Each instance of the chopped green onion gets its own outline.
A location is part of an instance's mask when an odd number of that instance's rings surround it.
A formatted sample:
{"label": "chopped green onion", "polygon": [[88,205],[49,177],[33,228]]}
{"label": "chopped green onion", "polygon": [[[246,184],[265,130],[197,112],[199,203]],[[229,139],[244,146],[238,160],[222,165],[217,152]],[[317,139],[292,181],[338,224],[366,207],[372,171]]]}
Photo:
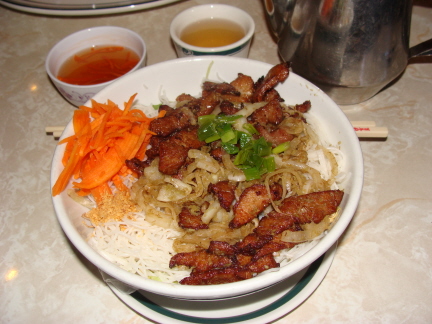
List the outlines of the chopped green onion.
{"label": "chopped green onion", "polygon": [[202,141],[206,140],[208,138],[213,136],[217,134],[213,122],[216,116],[214,115],[207,115],[203,116],[200,116],[198,119],[199,128],[198,131],[198,138]]}
{"label": "chopped green onion", "polygon": [[223,143],[229,142],[231,140],[236,139],[236,135],[234,131],[232,129],[228,131],[221,135],[221,139]]}
{"label": "chopped green onion", "polygon": [[211,137],[218,135],[220,139],[220,137],[217,133],[215,129],[210,125],[209,125],[205,127],[200,127],[198,130],[198,136],[199,140],[203,141],[206,140]]}
{"label": "chopped green onion", "polygon": [[233,129],[232,130],[234,135],[232,139],[231,139],[224,143],[229,144],[237,144],[239,140],[239,132],[237,130]]}
{"label": "chopped green onion", "polygon": [[262,156],[266,156],[270,154],[271,154],[271,144],[268,142],[262,137],[259,138],[259,139],[255,141],[254,146],[255,144],[255,151],[257,155]]}
{"label": "chopped green onion", "polygon": [[238,119],[244,117],[241,115],[218,115],[216,118],[217,122],[220,123],[224,123],[231,124],[235,122]]}
{"label": "chopped green onion", "polygon": [[216,135],[213,135],[209,137],[208,136],[205,140],[206,143],[210,143],[219,139],[220,139],[220,136],[218,134],[214,134]]}
{"label": "chopped green onion", "polygon": [[238,142],[239,144],[242,149],[250,142],[252,138],[251,135],[248,134],[244,132],[238,131],[237,130]]}
{"label": "chopped green onion", "polygon": [[254,126],[250,124],[242,125],[246,132],[236,130],[231,126],[235,121],[243,116],[237,115],[206,115],[198,117],[198,136],[200,140],[210,143],[220,139],[222,143],[222,147],[229,155],[235,155],[233,163],[245,173],[246,180],[259,179],[264,173],[275,171],[275,161],[273,157],[269,156],[272,152],[271,144],[261,137],[256,140],[251,136],[258,133]]}
{"label": "chopped green onion", "polygon": [[242,169],[245,175],[247,180],[257,179],[264,174],[275,170],[275,162],[273,156],[268,156],[271,152],[271,144],[263,138],[259,138],[258,140],[253,140],[250,138],[248,142],[241,149],[236,156],[233,163],[240,169]]}
{"label": "chopped green onion", "polygon": [[231,126],[232,125],[227,124],[223,123],[225,124],[220,124],[215,126],[216,131],[220,136],[221,139],[224,143],[229,141],[236,137],[236,136]]}
{"label": "chopped green onion", "polygon": [[216,116],[211,114],[210,115],[206,115],[200,116],[198,118],[198,122],[199,126],[202,126],[207,125],[215,120]]}
{"label": "chopped green onion", "polygon": [[156,104],[151,106],[156,110],[158,110],[160,108],[161,104]]}
{"label": "chopped green onion", "polygon": [[262,174],[270,172],[273,172],[276,168],[275,164],[275,160],[273,156],[270,156],[263,159],[263,167],[262,171],[264,171]]}
{"label": "chopped green onion", "polygon": [[261,175],[260,171],[256,168],[251,168],[247,169],[244,169],[243,172],[245,175],[247,181],[258,179],[262,176]]}
{"label": "chopped green onion", "polygon": [[203,141],[205,140],[208,143],[220,139],[224,142],[229,142],[232,144],[237,144],[237,136],[236,131],[232,128],[231,124],[235,122],[237,119],[243,117],[238,115],[234,116],[217,115],[205,115],[199,117],[198,120],[199,129],[198,130],[198,138]]}
{"label": "chopped green onion", "polygon": [[222,148],[226,151],[225,152],[231,155],[237,154],[239,151],[239,147],[234,144],[233,144],[226,143],[222,144]]}
{"label": "chopped green onion", "polygon": [[290,142],[288,141],[286,142],[285,142],[279,145],[274,148],[273,147],[272,153],[277,154],[281,153],[288,149],[289,149],[290,145]]}
{"label": "chopped green onion", "polygon": [[257,134],[259,133],[253,125],[248,123],[246,123],[241,126],[252,135]]}
{"label": "chopped green onion", "polygon": [[236,156],[233,163],[235,164],[233,165],[239,166],[245,164],[245,163],[250,157],[250,156],[253,152],[250,150],[240,150]]}
{"label": "chopped green onion", "polygon": [[250,156],[250,160],[248,161],[247,162],[248,165],[254,166],[258,168],[261,168],[263,162],[263,158],[261,156],[254,154]]}

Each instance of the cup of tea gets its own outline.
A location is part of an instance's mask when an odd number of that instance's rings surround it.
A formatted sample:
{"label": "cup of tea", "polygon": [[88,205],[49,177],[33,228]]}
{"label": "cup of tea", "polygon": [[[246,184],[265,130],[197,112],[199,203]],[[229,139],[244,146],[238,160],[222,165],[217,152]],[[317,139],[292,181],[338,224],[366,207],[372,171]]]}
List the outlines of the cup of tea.
{"label": "cup of tea", "polygon": [[138,69],[145,64],[146,48],[144,41],[137,33],[125,28],[113,26],[99,26],[75,32],[59,41],[49,52],[45,63],[46,71],[52,82],[65,99],[75,106],[83,105],[98,92],[117,79]]}
{"label": "cup of tea", "polygon": [[255,29],[255,25],[254,21],[250,15],[244,11],[236,7],[222,4],[207,4],[192,7],[178,14],[173,20],[170,26],[170,34],[178,57],[209,55],[219,55],[243,57],[245,58],[248,56],[250,45]]}

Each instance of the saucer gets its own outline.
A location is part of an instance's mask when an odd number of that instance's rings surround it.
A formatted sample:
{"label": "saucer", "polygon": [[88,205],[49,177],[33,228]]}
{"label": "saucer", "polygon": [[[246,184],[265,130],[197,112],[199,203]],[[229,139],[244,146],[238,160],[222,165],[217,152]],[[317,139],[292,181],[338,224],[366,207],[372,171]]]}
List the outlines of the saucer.
{"label": "saucer", "polygon": [[182,0],[78,0],[42,0],[38,1],[28,0],[0,0],[0,4],[19,11],[36,14],[60,16],[89,16],[113,14],[133,12],[135,11],[153,8],[180,1]]}

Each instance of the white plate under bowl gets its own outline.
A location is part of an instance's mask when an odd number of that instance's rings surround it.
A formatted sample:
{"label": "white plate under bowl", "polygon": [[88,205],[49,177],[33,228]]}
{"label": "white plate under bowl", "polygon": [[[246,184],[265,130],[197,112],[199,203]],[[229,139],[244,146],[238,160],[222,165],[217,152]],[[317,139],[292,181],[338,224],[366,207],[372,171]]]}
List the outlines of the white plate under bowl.
{"label": "white plate under bowl", "polygon": [[113,292],[128,306],[143,316],[155,322],[176,324],[191,323],[224,324],[232,323],[243,324],[259,324],[272,322],[288,314],[308,298],[320,284],[330,268],[336,252],[336,243],[327,253],[318,259],[307,268],[279,283],[262,291],[245,296],[230,299],[213,301],[188,301],[174,299],[142,291],[136,291],[131,294],[124,293],[113,285],[109,284]]}
{"label": "white plate under bowl", "polygon": [[[83,225],[82,214],[87,210],[75,202],[65,192],[53,198],[53,202],[59,222],[65,233],[76,248],[91,262],[105,273],[130,286],[157,294],[176,298],[195,299],[216,299],[244,295],[273,285],[295,274],[310,265],[335,244],[350,222],[354,214],[361,195],[363,180],[363,161],[359,141],[348,119],[340,109],[328,96],[315,86],[294,73],[290,73],[288,79],[276,88],[289,105],[299,104],[310,99],[312,107],[306,118],[319,122],[319,134],[339,147],[346,157],[343,171],[348,173],[348,180],[342,188],[345,193],[341,205],[341,212],[338,220],[325,236],[310,250],[276,271],[266,272],[248,280],[220,285],[196,286],[163,283],[132,274],[120,268],[103,257],[89,246],[87,239],[90,229]],[[136,92],[138,104],[149,106],[160,103],[161,94],[174,101],[179,94],[186,93],[195,96],[200,96],[202,80],[208,75],[208,79],[231,81],[235,79],[238,73],[249,75],[255,80],[264,75],[271,69],[272,65],[265,63],[241,58],[218,56],[206,56],[172,60],[148,66],[122,78],[100,91],[94,98],[97,102],[105,102],[109,99],[121,106]],[[61,162],[65,145],[56,147],[52,163],[51,186],[55,182],[63,168]],[[71,121],[63,133],[61,139],[74,134]]]}
{"label": "white plate under bowl", "polygon": [[42,0],[38,1],[28,0],[0,0],[0,4],[16,10],[35,14],[59,16],[85,16],[102,15],[124,13],[153,8],[180,1],[182,0],[89,0]]}

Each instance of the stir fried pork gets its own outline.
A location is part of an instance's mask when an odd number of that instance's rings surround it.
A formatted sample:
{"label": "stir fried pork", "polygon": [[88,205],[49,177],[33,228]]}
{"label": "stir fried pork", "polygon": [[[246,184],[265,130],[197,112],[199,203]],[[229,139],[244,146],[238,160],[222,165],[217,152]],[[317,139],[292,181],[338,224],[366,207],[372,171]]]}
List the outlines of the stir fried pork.
{"label": "stir fried pork", "polygon": [[[278,240],[276,235],[281,233],[285,230],[298,230],[292,226],[315,222],[319,222],[326,216],[335,212],[343,197],[343,192],[338,190],[330,191],[317,192],[300,196],[295,196],[284,199],[281,205],[282,213],[271,212],[260,220],[255,232],[247,236],[241,241],[233,245],[226,246],[222,249],[210,249],[178,254],[171,258],[170,267],[182,265],[193,268],[191,275],[181,281],[181,284],[196,285],[218,284],[238,281],[253,277],[257,274],[269,269],[279,267],[272,254],[287,248],[291,248],[297,244]],[[218,242],[211,242],[214,244],[223,245]]]}
{"label": "stir fried pork", "polygon": [[285,142],[288,142],[294,139],[295,136],[292,134],[287,130],[282,127],[278,128],[265,128],[267,127],[260,125],[262,124],[258,124],[254,126],[263,138],[264,137],[267,141],[271,143],[273,147],[275,147]]}
{"label": "stir fried pork", "polygon": [[244,225],[249,222],[263,212],[266,207],[270,205],[271,200],[280,200],[282,196],[282,187],[278,184],[273,184],[270,189],[270,196],[267,192],[265,185],[261,184],[255,184],[250,187],[246,188],[242,193],[237,202],[234,206],[234,217],[229,226],[232,228],[237,228]]}
{"label": "stir fried pork", "polygon": [[216,196],[222,208],[223,208],[227,211],[231,211],[231,206],[235,199],[235,190],[237,186],[236,182],[231,182],[226,180],[224,181],[220,181],[215,184],[210,184],[208,188],[208,191]]}
{"label": "stir fried pork", "polygon": [[[298,243],[283,242],[279,235],[285,231],[302,231],[301,225],[312,222],[319,223],[325,216],[335,213],[343,197],[343,191],[322,191],[304,195],[292,195],[286,199],[286,189],[277,180],[266,183],[262,181],[240,186],[238,180],[218,180],[216,176],[205,188],[203,194],[191,201],[182,201],[177,207],[178,226],[189,233],[209,230],[213,216],[223,222],[224,217],[227,225],[226,232],[238,231],[250,225],[250,230],[244,234],[242,238],[230,243],[215,239],[210,241],[208,247],[197,246],[195,251],[178,253],[171,258],[170,267],[184,266],[192,269],[191,275],[181,281],[181,284],[195,285],[219,284],[248,279],[268,269],[279,267],[274,257],[275,252],[291,248]],[[143,162],[132,160],[127,162],[129,167],[138,174],[142,174],[145,167],[150,165],[153,160],[158,163],[158,169],[161,174],[181,179],[191,162],[188,156],[190,150],[201,150],[203,159],[206,155],[218,165],[232,164],[233,157],[226,152],[220,140],[208,144],[198,139],[198,117],[211,114],[216,110],[228,116],[234,115],[244,108],[245,104],[264,103],[245,119],[259,132],[254,138],[262,137],[274,147],[293,140],[296,136],[292,131],[293,125],[305,123],[301,115],[310,109],[310,101],[288,108],[282,105],[283,100],[274,88],[289,76],[289,63],[283,63],[275,66],[255,83],[251,77],[240,73],[234,81],[227,83],[203,82],[201,98],[196,98],[188,94],[182,94],[176,98],[177,108],[161,105],[160,110],[166,110],[165,116],[152,121],[149,128],[156,134],[151,139],[151,147],[147,152],[147,161]],[[232,218],[226,220],[227,215]]]}
{"label": "stir fried pork", "polygon": [[235,87],[234,88],[240,92],[240,96],[243,100],[241,101],[250,102],[253,95],[255,91],[255,85],[253,79],[249,76],[239,73],[237,78],[233,81],[232,80],[231,85]]}
{"label": "stir fried pork", "polygon": [[162,118],[157,119],[153,120],[150,124],[150,130],[154,132],[159,136],[168,136],[174,132],[185,128],[191,125],[196,123],[194,116],[190,110],[186,106],[178,109],[172,109],[170,106],[162,105],[159,109],[159,111],[167,111],[166,115]]}
{"label": "stir fried pork", "polygon": [[184,206],[181,211],[177,218],[179,218],[178,223],[181,228],[188,229],[192,229],[196,230],[203,229],[207,229],[208,225],[204,223],[203,222],[201,217],[203,213],[199,206],[195,205],[190,205],[188,206]]}
{"label": "stir fried pork", "polygon": [[[175,109],[163,104],[159,109],[167,112],[164,117],[153,120],[150,125],[150,130],[158,134],[152,137],[151,147],[147,154],[149,161],[159,156],[159,170],[163,173],[174,176],[186,162],[188,150],[197,146],[185,145],[178,140],[179,132],[196,125],[199,116],[211,114],[218,106],[229,115],[240,111],[242,102],[254,102],[263,101],[267,93],[274,91],[274,87],[288,77],[289,71],[289,63],[282,63],[272,68],[265,77],[261,78],[256,85],[250,76],[239,73],[237,78],[230,83],[203,82],[202,95],[199,99],[184,93],[177,97],[177,102],[182,105]],[[255,112],[250,118],[249,122],[261,125],[268,123],[278,125],[283,118],[282,109],[279,104],[280,99],[273,99],[265,106]],[[266,137],[270,138],[272,133]],[[262,129],[263,133],[268,132]]]}
{"label": "stir fried pork", "polygon": [[235,114],[243,108],[243,105],[241,104],[235,104],[232,102],[227,100],[223,100],[220,105],[220,109],[223,114],[228,115],[233,115]]}
{"label": "stir fried pork", "polygon": [[279,94],[275,92],[274,88],[277,84],[286,80],[289,74],[290,63],[286,62],[285,63],[279,64],[270,69],[266,76],[263,78],[259,79],[255,87],[255,90],[251,98],[252,102],[267,102],[275,98],[280,98]]}
{"label": "stir fried pork", "polygon": [[273,99],[265,105],[255,111],[248,117],[248,121],[254,124],[257,123],[263,125],[270,123],[270,124],[277,125],[282,122],[284,117],[283,113],[283,109],[280,103],[280,101]]}
{"label": "stir fried pork", "polygon": [[199,149],[204,143],[198,140],[197,133],[197,126],[192,126],[189,128],[175,132],[165,139],[160,141],[158,145],[159,149],[159,171],[168,175],[173,175],[177,174],[179,170],[185,163],[190,149]]}
{"label": "stir fried pork", "polygon": [[313,222],[317,223],[321,222],[324,217],[333,213],[336,211],[343,197],[343,191],[336,190],[330,191],[316,192],[300,196],[285,198],[279,207],[280,212],[273,211],[261,219],[259,225],[254,231],[259,235],[276,235],[281,233],[286,230],[295,229],[297,225],[309,223]]}

